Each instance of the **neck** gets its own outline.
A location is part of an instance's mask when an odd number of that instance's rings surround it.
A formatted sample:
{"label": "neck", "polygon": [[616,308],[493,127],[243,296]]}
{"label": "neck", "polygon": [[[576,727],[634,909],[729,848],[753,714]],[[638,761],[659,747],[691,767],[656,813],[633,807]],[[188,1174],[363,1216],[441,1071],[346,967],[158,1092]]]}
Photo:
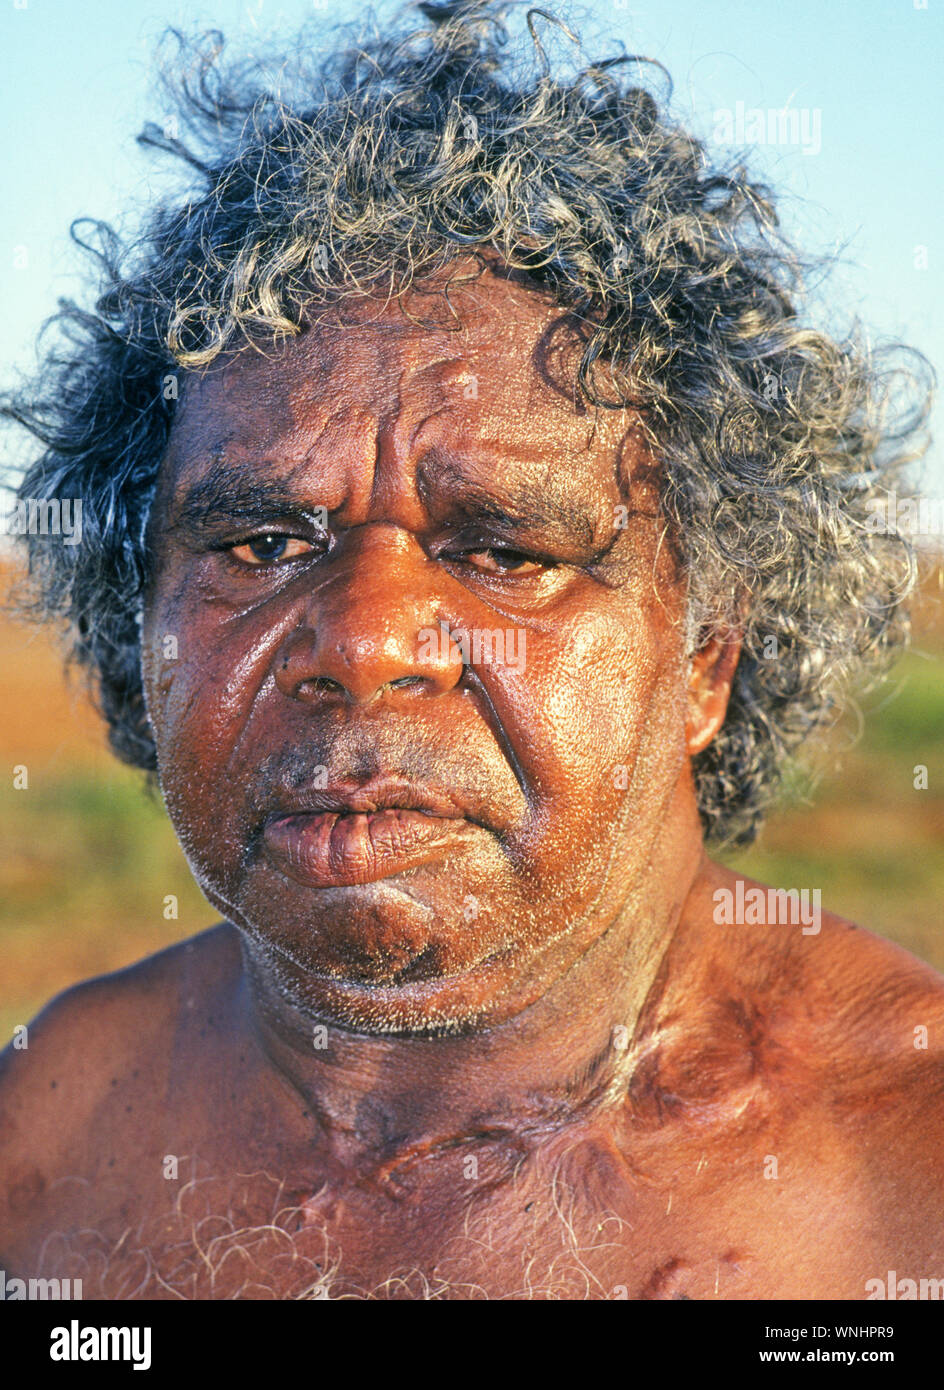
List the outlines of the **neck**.
{"label": "neck", "polygon": [[284,996],[271,963],[243,938],[246,1010],[267,1061],[289,1084],[307,1114],[314,1117],[337,1159],[343,1164],[380,1163],[397,1155],[491,1130],[555,1130],[595,1109],[617,1106],[623,1096],[639,1020],[706,865],[697,820],[686,814],[672,818],[639,880],[626,891],[616,913],[599,927],[591,944],[536,1001],[503,1023],[460,1035],[418,1037],[356,1033],[324,1023],[323,1047],[313,1046],[313,1019]]}

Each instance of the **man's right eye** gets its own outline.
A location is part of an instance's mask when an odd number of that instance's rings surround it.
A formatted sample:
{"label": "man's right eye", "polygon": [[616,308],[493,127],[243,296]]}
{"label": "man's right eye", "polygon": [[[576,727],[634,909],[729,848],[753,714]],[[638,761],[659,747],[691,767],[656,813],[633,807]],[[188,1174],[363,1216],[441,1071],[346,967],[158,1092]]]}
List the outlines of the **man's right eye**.
{"label": "man's right eye", "polygon": [[267,532],[251,537],[240,543],[226,547],[227,553],[238,562],[252,566],[271,564],[296,558],[314,550],[312,543],[301,538],[280,533],[271,533]]}

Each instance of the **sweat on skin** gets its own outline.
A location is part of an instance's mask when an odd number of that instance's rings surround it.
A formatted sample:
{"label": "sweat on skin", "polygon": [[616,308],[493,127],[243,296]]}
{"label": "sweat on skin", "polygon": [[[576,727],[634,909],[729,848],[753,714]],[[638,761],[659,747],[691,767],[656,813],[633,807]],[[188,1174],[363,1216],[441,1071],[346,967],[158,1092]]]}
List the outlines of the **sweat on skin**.
{"label": "sweat on skin", "polygon": [[[689,652],[685,582],[659,512],[659,471],[630,415],[579,409],[542,348],[563,317],[557,305],[494,268],[455,295],[462,333],[419,327],[377,300],[346,306],[343,326],[318,325],[266,356],[244,351],[185,381],[149,524],[153,574],[143,617],[143,676],[165,802],[194,874],[224,923],[118,977],[81,987],[38,1021],[29,1052],[33,1078],[10,1098],[13,1167],[44,1162],[14,1229],[13,1271],[34,1263],[47,1230],[95,1230],[119,1245],[131,1214],[158,1230],[178,1200],[161,1164],[168,1152],[194,1156],[225,1194],[234,1232],[262,1226],[267,1214],[242,1182],[247,1173],[275,1174],[295,1235],[324,1230],[337,1256],[331,1296],[395,1287],[397,1270],[416,1270],[446,1296],[527,1296],[528,1281],[570,1297],[859,1297],[876,1248],[858,1213],[878,1202],[886,1215],[882,1237],[911,1269],[930,1259],[941,1187],[931,1149],[903,1149],[901,1115],[926,1097],[927,1058],[894,1041],[913,1014],[942,1019],[941,984],[926,967],[825,913],[816,939],[715,923],[715,894],[736,879],[705,856],[690,764],[721,727],[739,646],[734,632]],[[459,643],[418,643],[420,631],[523,633],[527,661],[465,662]],[[884,1200],[905,1165],[913,1183],[908,1212]],[[878,972],[887,982],[881,1005],[862,1010]],[[146,1250],[160,1270],[179,1234]],[[73,1048],[93,1009],[95,1038]],[[62,1056],[77,1055],[75,1077],[62,1075]]]}

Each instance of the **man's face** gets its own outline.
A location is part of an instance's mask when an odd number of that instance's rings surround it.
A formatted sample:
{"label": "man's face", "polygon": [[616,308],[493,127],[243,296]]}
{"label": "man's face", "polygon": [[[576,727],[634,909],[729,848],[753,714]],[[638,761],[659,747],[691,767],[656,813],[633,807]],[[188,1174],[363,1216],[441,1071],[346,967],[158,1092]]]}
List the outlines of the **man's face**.
{"label": "man's face", "polygon": [[[351,1028],[414,1031],[494,1021],[522,1009],[614,922],[649,860],[673,802],[691,792],[684,738],[688,699],[681,587],[658,513],[656,487],[628,415],[579,411],[540,339],[562,313],[528,288],[488,273],[453,297],[463,331],[415,327],[396,308],[365,300],[343,311],[354,326],[316,328],[265,356],[247,351],[185,386],[153,509],[154,578],[146,607],[143,668],[165,802],[193,869],[208,898],[246,933],[251,948],[300,1006]],[[427,297],[407,304],[421,318],[432,312]]]}

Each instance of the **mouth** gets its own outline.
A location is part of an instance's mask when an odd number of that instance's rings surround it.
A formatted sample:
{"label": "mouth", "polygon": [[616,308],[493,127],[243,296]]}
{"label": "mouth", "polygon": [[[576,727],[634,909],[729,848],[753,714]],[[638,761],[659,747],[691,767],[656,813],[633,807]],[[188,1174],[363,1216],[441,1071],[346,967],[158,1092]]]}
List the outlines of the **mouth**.
{"label": "mouth", "polygon": [[339,786],[307,793],[302,806],[272,814],[263,828],[263,841],[268,858],[281,872],[304,886],[317,888],[353,886],[378,881],[442,858],[475,833],[478,827],[447,794],[405,783],[389,781],[348,789]]}

